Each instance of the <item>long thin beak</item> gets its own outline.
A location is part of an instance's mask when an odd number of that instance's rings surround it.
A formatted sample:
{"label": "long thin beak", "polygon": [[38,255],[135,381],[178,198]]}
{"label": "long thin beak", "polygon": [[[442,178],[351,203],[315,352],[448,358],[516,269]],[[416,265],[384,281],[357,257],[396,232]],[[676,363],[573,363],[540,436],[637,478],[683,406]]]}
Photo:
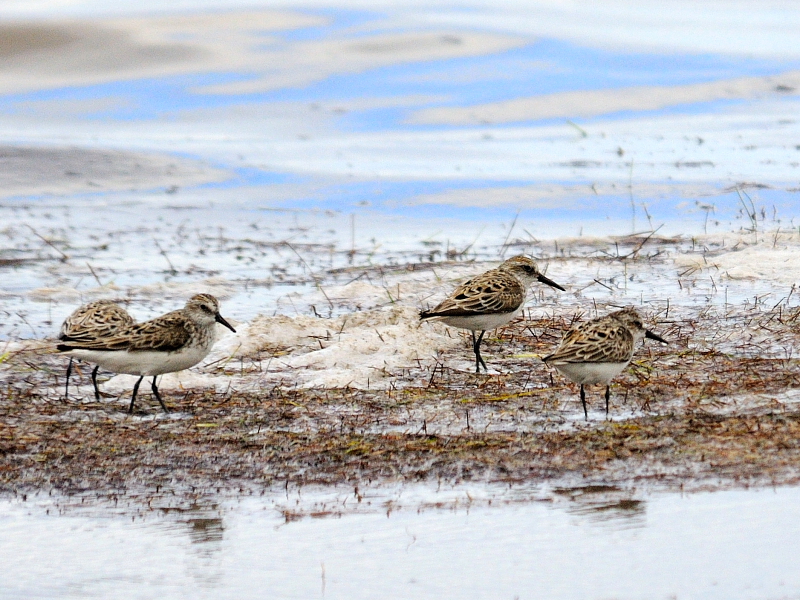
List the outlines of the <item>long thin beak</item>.
{"label": "long thin beak", "polygon": [[229,329],[233,332],[236,333],[236,331],[233,326],[231,326],[218,312],[215,316],[215,321],[221,324]]}
{"label": "long thin beak", "polygon": [[666,344],[670,343],[658,335],[649,330],[645,330],[645,337],[654,340],[658,341],[662,343]]}
{"label": "long thin beak", "polygon": [[567,291],[562,286],[556,283],[542,274],[539,274],[537,278],[538,281],[546,284],[562,291]]}

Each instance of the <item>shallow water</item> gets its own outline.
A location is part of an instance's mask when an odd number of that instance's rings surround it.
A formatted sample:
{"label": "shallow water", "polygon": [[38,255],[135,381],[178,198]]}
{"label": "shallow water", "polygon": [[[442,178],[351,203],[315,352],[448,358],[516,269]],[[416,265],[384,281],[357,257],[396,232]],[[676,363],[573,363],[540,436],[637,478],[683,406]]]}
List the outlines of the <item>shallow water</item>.
{"label": "shallow water", "polygon": [[[72,507],[57,517],[53,505],[33,499],[0,504],[0,554],[5,558],[0,594],[4,598],[380,598],[718,598],[793,597],[800,589],[796,558],[800,549],[800,488],[682,494],[669,493],[631,494],[594,501],[562,493],[540,493],[541,501],[488,505],[485,500],[470,507],[466,489],[439,497],[430,489],[411,488],[392,500],[403,508],[386,508],[386,498],[372,497],[373,508],[358,513],[287,521],[278,508],[306,505],[320,499],[312,492],[281,497],[250,498],[192,512],[148,512],[135,516]],[[414,509],[420,499],[428,501],[427,508]],[[356,503],[352,494],[336,501]],[[440,499],[448,508],[430,507]]]}
{"label": "shallow water", "polygon": [[[496,259],[507,240],[523,251],[543,255],[535,240],[659,230],[659,235],[718,233],[752,226],[751,212],[758,228],[792,230],[798,217],[796,198],[800,127],[797,119],[799,51],[790,35],[800,13],[788,3],[780,14],[746,2],[726,10],[721,22],[710,4],[684,22],[681,3],[647,9],[616,1],[578,15],[563,6],[506,2],[416,7],[386,2],[374,9],[359,2],[305,2],[278,14],[273,2],[213,4],[216,11],[176,2],[111,6],[89,0],[3,6],[8,16],[49,18],[90,41],[41,54],[12,52],[0,75],[0,143],[62,153],[62,161],[36,161],[11,168],[4,157],[0,208],[1,340],[49,336],[76,304],[99,296],[131,298],[141,319],[172,309],[199,287],[224,297],[227,315],[245,322],[260,313],[309,313],[305,296],[328,278],[329,269],[443,259],[451,249],[459,258]],[[105,61],[90,44],[117,26],[121,56],[150,56],[142,65]],[[751,48],[730,45],[728,33],[738,25]],[[494,115],[478,122],[462,119],[464,110]],[[98,152],[95,163],[76,159],[75,150]],[[608,102],[603,93],[627,98],[625,106]],[[752,206],[733,189],[746,186]],[[111,174],[100,167],[107,152]]]}

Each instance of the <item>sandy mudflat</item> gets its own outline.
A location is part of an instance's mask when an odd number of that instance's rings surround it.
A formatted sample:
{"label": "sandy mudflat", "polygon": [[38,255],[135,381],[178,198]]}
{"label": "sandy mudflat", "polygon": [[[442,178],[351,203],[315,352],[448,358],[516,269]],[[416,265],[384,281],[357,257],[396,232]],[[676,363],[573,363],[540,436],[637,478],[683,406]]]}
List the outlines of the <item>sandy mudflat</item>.
{"label": "sandy mudflat", "polygon": [[[562,240],[547,272],[572,289],[566,296],[539,292],[526,317],[489,336],[484,355],[493,372],[475,376],[465,337],[440,325],[418,324],[413,306],[434,301],[449,282],[494,263],[444,262],[354,269],[348,276],[383,272],[383,286],[322,284],[338,311],[352,306],[352,317],[264,315],[239,326],[241,335],[223,339],[205,366],[161,382],[173,415],[164,418],[145,392],[133,417],[125,413],[131,378],[120,375],[102,385],[107,397],[95,403],[82,368],[71,401],[61,398],[65,360],[49,352],[42,342],[8,342],[5,347],[2,378],[8,392],[0,413],[0,490],[14,494],[43,489],[113,495],[149,496],[166,487],[179,496],[298,483],[350,484],[425,480],[584,483],[693,489],[795,483],[799,477],[800,366],[792,350],[798,339],[800,312],[789,280],[764,281],[763,264],[788,261],[798,234],[776,234],[760,243],[751,235],[688,241],[639,237],[606,241]],[[600,390],[590,390],[590,420],[583,421],[575,388],[539,362],[573,321],[630,301],[637,294],[651,327],[672,342],[668,347],[649,343],[640,348],[630,369],[614,385],[610,421],[603,414]],[[621,273],[587,281],[584,273],[593,264],[598,273]],[[658,299],[649,291],[651,281],[658,281]],[[392,302],[378,292],[401,295]]]}
{"label": "sandy mudflat", "polygon": [[424,60],[437,60],[480,55],[515,48],[523,43],[523,38],[501,34],[447,30],[363,35],[356,38],[323,39],[280,44],[272,37],[288,31],[325,25],[329,20],[324,17],[299,12],[257,11],[114,19],[10,23],[0,28],[0,54],[4,59],[0,72],[0,93],[20,93],[71,85],[87,85],[115,81],[199,73],[237,73],[236,82],[202,87],[202,93],[251,93],[309,84],[337,74],[358,72],[384,66]]}
{"label": "sandy mudflat", "polygon": [[789,71],[776,76],[741,78],[678,86],[648,86],[600,90],[586,90],[539,95],[532,97],[464,107],[448,107],[419,110],[409,117],[409,122],[414,124],[465,125],[499,124],[558,118],[588,118],[616,112],[644,110],[660,110],[678,105],[723,100],[738,100],[795,95],[800,85],[800,72]]}
{"label": "sandy mudflat", "polygon": [[[215,13],[5,23],[0,30],[0,93],[4,93],[6,144],[0,151],[1,206],[0,373],[0,493],[21,494],[36,490],[147,496],[167,487],[181,497],[286,484],[466,480],[714,487],[795,482],[798,472],[798,398],[796,256],[800,256],[793,199],[797,189],[797,64],[723,62],[702,79],[702,61],[689,61],[691,78],[661,62],[641,68],[669,70],[663,80],[632,72],[624,86],[602,77],[585,89],[576,41],[551,44],[522,27],[483,25],[481,13],[367,15],[364,21],[326,12],[232,11]],[[139,321],[173,309],[200,290],[216,294],[240,333],[223,337],[204,365],[160,382],[174,414],[164,418],[144,391],[136,415],[126,415],[131,377],[102,375],[103,400],[94,402],[81,366],[70,401],[61,398],[65,360],[49,351],[47,339],[77,304],[99,298],[120,298]],[[535,289],[524,317],[486,340],[490,374],[475,376],[465,334],[417,321],[417,311],[440,300],[453,286],[514,252],[534,255],[569,292]],[[645,345],[616,385],[609,421],[592,389],[590,421],[582,421],[575,388],[540,363],[570,324],[625,304],[636,304],[670,346]],[[533,85],[545,74],[578,73],[541,90]],[[636,50],[621,51],[610,63],[627,70]],[[698,104],[700,113],[671,114],[671,107]],[[717,101],[744,100],[729,110],[718,110]],[[509,67],[526,68],[515,83]],[[650,232],[614,237],[611,232]]]}
{"label": "sandy mudflat", "polygon": [[184,186],[223,181],[231,176],[224,170],[211,167],[199,161],[165,155],[109,150],[98,150],[75,147],[54,148],[0,146],[0,184],[3,197],[51,195],[61,196],[69,194],[115,191],[150,190],[161,188],[173,190]]}
{"label": "sandy mudflat", "polygon": [[247,45],[259,37],[258,32],[275,32],[325,23],[322,18],[289,12],[263,11],[257,13],[240,12],[217,15],[190,15],[167,17],[46,21],[7,23],[0,30],[0,54],[5,58],[0,74],[0,92],[17,93],[69,85],[81,85],[146,77],[157,77],[181,73],[241,67],[248,52]]}

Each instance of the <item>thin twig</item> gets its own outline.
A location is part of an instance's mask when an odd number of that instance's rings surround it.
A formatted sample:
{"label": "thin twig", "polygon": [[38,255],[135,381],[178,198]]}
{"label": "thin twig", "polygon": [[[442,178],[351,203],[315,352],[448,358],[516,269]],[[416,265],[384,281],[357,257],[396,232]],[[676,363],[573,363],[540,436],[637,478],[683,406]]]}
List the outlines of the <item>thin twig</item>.
{"label": "thin twig", "polygon": [[157,239],[153,237],[153,240],[160,253],[166,260],[170,268],[170,274],[175,276],[178,272],[173,265],[165,251],[162,249]]}
{"label": "thin twig", "polygon": [[518,210],[514,218],[510,227],[507,235],[501,248],[500,256],[503,258],[507,250],[508,245],[508,241],[519,217],[520,211]]}
{"label": "thin twig", "polygon": [[70,257],[58,248],[51,242],[41,235],[31,226],[26,224],[26,225],[35,235],[61,255],[62,262],[66,262]]}
{"label": "thin twig", "polygon": [[100,287],[104,286],[103,285],[96,273],[90,264],[90,263],[86,262],[86,264],[90,271]]}
{"label": "thin twig", "polygon": [[283,243],[294,252],[306,268],[314,281],[317,288],[323,295],[327,301],[331,309],[333,309],[334,305],[322,287],[319,280],[303,257],[299,253],[288,241]]}

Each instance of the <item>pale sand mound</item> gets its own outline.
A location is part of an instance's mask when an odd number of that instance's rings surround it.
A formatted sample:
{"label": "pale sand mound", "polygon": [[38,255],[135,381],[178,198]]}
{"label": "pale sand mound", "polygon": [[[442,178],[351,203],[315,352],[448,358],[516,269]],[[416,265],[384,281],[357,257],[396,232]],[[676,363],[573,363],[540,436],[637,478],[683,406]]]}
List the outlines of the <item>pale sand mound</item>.
{"label": "pale sand mound", "polygon": [[462,343],[456,334],[449,335],[443,325],[420,323],[417,310],[411,307],[392,306],[373,310],[353,313],[330,319],[301,316],[292,317],[281,315],[272,317],[260,316],[247,326],[242,326],[236,336],[230,336],[221,342],[215,352],[215,356],[219,357],[226,353],[234,358],[241,356],[251,357],[261,352],[266,371],[284,381],[304,387],[326,387],[386,388],[398,369],[435,363],[439,354]]}
{"label": "pale sand mound", "polygon": [[789,246],[782,248],[774,248],[771,242],[760,244],[716,255],[700,254],[683,254],[675,257],[675,265],[680,268],[706,269],[718,274],[720,278],[735,279],[752,279],[787,285],[791,285],[800,281],[800,248]]}

